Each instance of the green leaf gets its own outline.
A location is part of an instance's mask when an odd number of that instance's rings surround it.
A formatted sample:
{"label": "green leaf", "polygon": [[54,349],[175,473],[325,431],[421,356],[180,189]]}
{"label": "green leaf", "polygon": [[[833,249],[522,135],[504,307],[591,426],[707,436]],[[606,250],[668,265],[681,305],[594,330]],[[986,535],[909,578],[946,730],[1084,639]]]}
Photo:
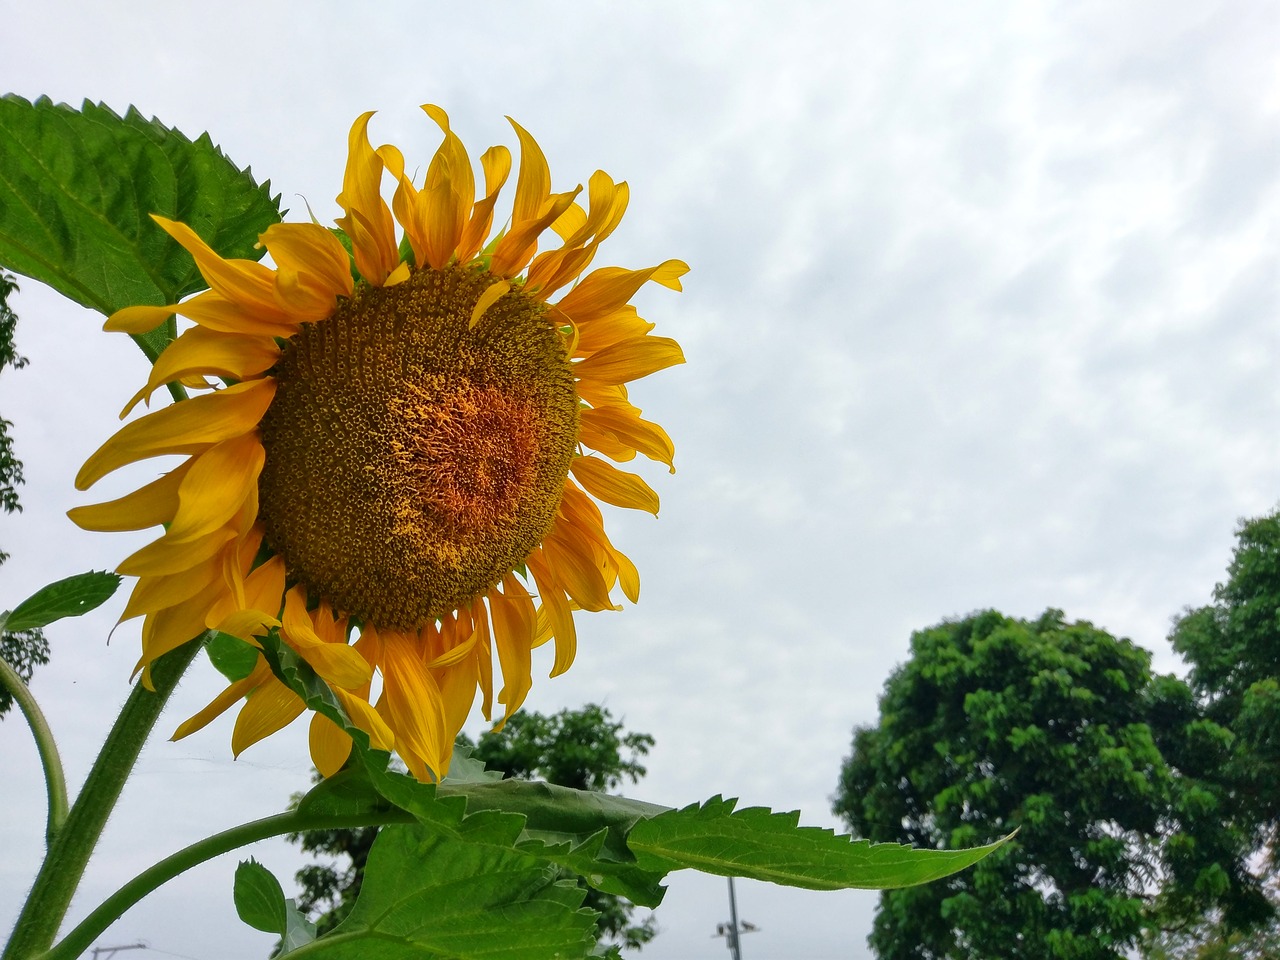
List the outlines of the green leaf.
{"label": "green leaf", "polygon": [[[259,233],[281,217],[277,199],[270,196],[269,183],[258,185],[247,168],[241,172],[204,133],[195,141],[132,108],[122,118],[106,106],[85,102],[80,110],[42,98],[32,103],[11,94],[0,98],[0,265],[46,283],[80,304],[107,314],[129,305],[167,305],[205,286],[190,255],[150,220],[152,212],[187,223],[222,257],[259,259],[264,251],[254,249]],[[153,358],[173,335],[172,322],[138,339]]]}
{"label": "green leaf", "polygon": [[[263,640],[264,653],[278,675],[314,708],[340,724],[353,736],[356,764],[312,790],[299,804],[299,814],[372,815],[393,807],[408,812],[433,836],[488,849],[493,856],[516,854],[578,873],[595,889],[626,896],[638,905],[657,906],[664,892],[660,881],[673,870],[691,868],[715,874],[747,877],[811,889],[888,888],[922,883],[954,873],[981,859],[1000,844],[968,850],[936,850],[854,841],[824,829],[798,826],[798,814],[776,814],[758,807],[735,812],[735,802],[718,798],[679,811],[621,797],[527,781],[483,779],[465,760],[460,779],[429,785],[389,769],[389,755],[368,748],[368,737],[350,724],[327,686],[274,633]],[[366,871],[366,886],[373,871],[372,859]]]}
{"label": "green leaf", "polygon": [[898,844],[855,841],[826,829],[798,826],[799,812],[775,813],[763,808],[734,809],[736,801],[715,797],[701,805],[696,804],[638,822],[627,838],[627,844],[635,854],[640,867],[665,873],[686,867],[717,875],[743,877],[814,890],[849,889],[890,889],[929,882],[965,869],[1005,843],[1008,838],[986,846],[960,850],[920,849]]}
{"label": "green leaf", "polygon": [[206,652],[213,666],[230,681],[234,682],[243,679],[249,675],[257,664],[259,654],[257,648],[239,638],[220,632],[212,632],[205,646]]}
{"label": "green leaf", "polygon": [[286,954],[315,940],[317,931],[316,925],[312,923],[298,910],[294,899],[290,898],[285,900],[286,928],[281,943],[279,955]]}
{"label": "green leaf", "polygon": [[234,900],[237,912],[242,921],[258,930],[283,936],[287,927],[286,905],[282,887],[274,875],[255,859],[239,862],[234,877]]}
{"label": "green leaf", "polygon": [[112,596],[121,582],[121,577],[113,573],[97,571],[76,575],[45,586],[3,617],[2,626],[5,631],[15,632],[43,627],[59,619],[80,616],[99,606]]}
{"label": "green leaf", "polygon": [[579,908],[585,892],[574,883],[557,880],[557,871],[536,858],[457,839],[418,825],[395,825],[382,828],[371,850],[363,884],[351,914],[335,931],[294,952],[300,960],[513,960],[543,960],[550,957],[586,957],[594,945],[594,912]]}

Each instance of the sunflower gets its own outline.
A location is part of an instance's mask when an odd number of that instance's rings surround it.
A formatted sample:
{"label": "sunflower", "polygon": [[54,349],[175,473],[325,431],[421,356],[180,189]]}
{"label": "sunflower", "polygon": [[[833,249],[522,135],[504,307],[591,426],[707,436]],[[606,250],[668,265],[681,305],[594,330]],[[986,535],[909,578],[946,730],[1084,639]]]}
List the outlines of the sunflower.
{"label": "sunflower", "polygon": [[[485,187],[478,199],[472,162],[441,108],[423,106],[445,137],[417,186],[395,146],[371,147],[366,113],[352,127],[336,232],[315,223],[272,224],[259,238],[274,265],[221,258],[189,226],[157,216],[153,219],[192,255],[209,289],[175,305],[128,307],[110,316],[105,329],[143,334],[177,313],[194,323],[164,350],[121,418],[167,382],[207,391],[131,421],[89,458],[75,480],[81,491],[125,464],[167,454],[187,457],[176,468],[118,500],[71,510],[73,522],[88,530],[166,529],[117,568],[137,580],[121,620],[142,617],[142,683],[157,658],[209,630],[230,634],[258,647],[272,629],[328,683],[350,719],[380,749],[395,750],[422,781],[444,776],[456,736],[479,693],[483,715],[492,720],[495,650],[504,719],[520,706],[531,685],[531,649],[554,640],[553,677],[570,667],[576,648],[574,612],[618,609],[613,592],[638,600],[638,571],[607,537],[596,501],[658,513],[659,497],[641,478],[611,465],[643,455],[674,470],[671,438],[629,401],[626,383],[684,360],[675,341],[656,336],[629,301],[649,281],[678,291],[687,266],[676,259],[639,271],[607,266],[582,275],[626,211],[628,186],[597,170],[586,188],[552,194],[547,162],[535,140],[512,120],[521,156],[509,222],[491,241],[496,202],[513,166],[509,149],[493,146],[480,157]],[[177,729],[174,739],[189,735],[243,699],[231,741],[235,754],[293,721],[306,707],[260,655],[254,668]],[[326,776],[346,762],[352,741],[338,725],[316,713],[309,728],[312,758]],[[388,175],[395,188],[389,206],[380,189]],[[549,230],[560,246],[538,252]]]}

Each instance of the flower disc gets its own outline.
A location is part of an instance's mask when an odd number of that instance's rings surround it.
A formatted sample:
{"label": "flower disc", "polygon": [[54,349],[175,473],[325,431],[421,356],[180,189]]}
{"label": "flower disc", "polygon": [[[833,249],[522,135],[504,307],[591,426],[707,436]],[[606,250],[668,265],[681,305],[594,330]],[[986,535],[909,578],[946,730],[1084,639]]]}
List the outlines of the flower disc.
{"label": "flower disc", "polygon": [[552,526],[576,443],[579,417],[574,375],[560,336],[548,322],[545,304],[516,290],[501,296],[471,327],[473,309],[495,279],[485,271],[455,266],[414,271],[406,281],[389,287],[362,287],[327,319],[305,325],[287,343],[276,371],[277,392],[260,426],[266,461],[258,484],[267,542],[285,561],[291,576],[350,614],[381,627],[412,628],[473,601],[523,561]]}

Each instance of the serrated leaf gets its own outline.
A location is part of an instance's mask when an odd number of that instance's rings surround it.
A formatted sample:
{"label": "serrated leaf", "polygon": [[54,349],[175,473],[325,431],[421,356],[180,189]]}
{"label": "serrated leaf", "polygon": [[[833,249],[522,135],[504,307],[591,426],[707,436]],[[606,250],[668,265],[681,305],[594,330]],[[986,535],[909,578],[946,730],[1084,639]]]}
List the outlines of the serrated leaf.
{"label": "serrated leaf", "polygon": [[716,797],[700,805],[696,804],[639,822],[626,839],[640,866],[663,873],[688,867],[716,875],[742,877],[816,890],[849,889],[888,889],[919,884],[944,877],[973,864],[1003,844],[1005,839],[987,846],[958,850],[919,849],[897,844],[855,841],[826,829],[798,826],[798,812],[775,813],[760,807],[735,811],[736,801]]}
{"label": "serrated leaf", "polygon": [[205,651],[211,662],[218,671],[230,681],[235,682],[248,676],[257,664],[259,655],[258,649],[240,638],[219,632],[213,632],[205,644]]}
{"label": "serrated leaf", "polygon": [[298,951],[296,956],[319,960],[536,960],[587,957],[594,944],[595,913],[580,908],[584,893],[576,884],[557,880],[556,870],[536,858],[458,840],[418,825],[395,825],[382,828],[371,850],[362,886],[350,916],[331,933]]}
{"label": "serrated leaf", "polygon": [[[239,170],[204,133],[194,141],[154,119],[148,120],[131,107],[122,118],[106,106],[85,102],[80,110],[42,98],[32,103],[14,95],[0,96],[0,265],[48,284],[76,302],[106,314],[134,304],[167,305],[205,286],[191,257],[150,219],[152,212],[187,223],[222,257],[259,259],[263,251],[254,249],[259,233],[281,217],[277,199],[270,198],[269,184],[256,184],[248,169]],[[140,338],[152,356],[173,336],[171,327]]]}
{"label": "serrated leaf", "polygon": [[261,931],[283,936],[287,928],[287,911],[283,890],[279,882],[270,871],[254,859],[239,862],[235,872],[234,883],[234,901],[238,916],[243,922]]}
{"label": "serrated leaf", "polygon": [[96,571],[72,576],[48,585],[17,605],[3,620],[3,630],[14,632],[39,628],[63,618],[80,616],[99,606],[112,596],[121,582],[121,577],[113,573]]}
{"label": "serrated leaf", "polygon": [[388,768],[389,754],[369,749],[367,737],[349,724],[329,689],[298,656],[273,635],[264,639],[264,651],[277,674],[314,708],[344,726],[353,737],[358,763],[315,789],[301,801],[299,812],[361,814],[385,811],[387,803],[406,812],[433,834],[502,854],[512,852],[570,870],[601,891],[623,895],[640,905],[656,907],[665,891],[659,882],[673,870],[692,868],[715,874],[746,877],[812,889],[887,888],[917,884],[945,876],[971,865],[1001,844],[951,852],[850,840],[825,829],[798,826],[798,814],[776,814],[759,807],[736,811],[734,802],[716,798],[678,811],[620,797],[519,780],[483,781],[467,770],[461,781],[427,785]]}

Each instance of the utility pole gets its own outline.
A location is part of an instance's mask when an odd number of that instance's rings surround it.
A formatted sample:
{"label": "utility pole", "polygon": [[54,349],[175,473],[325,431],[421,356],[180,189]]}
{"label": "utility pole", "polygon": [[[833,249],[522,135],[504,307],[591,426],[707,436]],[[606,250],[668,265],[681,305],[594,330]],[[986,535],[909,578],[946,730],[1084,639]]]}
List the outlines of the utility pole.
{"label": "utility pole", "polygon": [[105,960],[109,960],[116,953],[122,951],[136,949],[149,949],[149,944],[141,940],[136,943],[126,945],[107,947],[98,947],[96,946],[92,948],[92,960],[98,960],[100,953],[104,956]]}
{"label": "utility pole", "polygon": [[739,922],[737,911],[735,891],[733,878],[729,877],[728,882],[730,913],[730,923],[717,925],[716,936],[725,936],[732,960],[741,960],[740,934],[746,932],[754,932],[759,929],[753,924],[745,921]]}

